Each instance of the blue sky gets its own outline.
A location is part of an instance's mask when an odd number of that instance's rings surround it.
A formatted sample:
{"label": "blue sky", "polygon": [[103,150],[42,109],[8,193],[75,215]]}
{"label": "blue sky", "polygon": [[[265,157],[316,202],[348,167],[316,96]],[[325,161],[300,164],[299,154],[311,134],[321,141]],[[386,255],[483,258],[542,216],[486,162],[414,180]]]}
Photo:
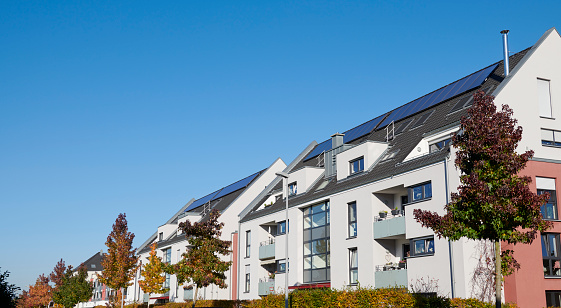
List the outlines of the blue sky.
{"label": "blue sky", "polygon": [[335,132],[349,129],[501,59],[502,55],[501,29],[510,29],[510,50],[516,52],[533,45],[546,30],[559,25],[560,2],[499,1],[441,2],[417,1],[180,1],[174,2],[116,1],[2,1],[0,25],[0,192],[0,231],[4,236],[0,260],[0,269],[12,272],[9,281],[25,288],[41,273],[49,273],[60,258],[75,266],[103,248],[117,214],[125,212],[137,247],[185,203],[269,166],[278,156],[288,163],[313,140],[321,142]]}

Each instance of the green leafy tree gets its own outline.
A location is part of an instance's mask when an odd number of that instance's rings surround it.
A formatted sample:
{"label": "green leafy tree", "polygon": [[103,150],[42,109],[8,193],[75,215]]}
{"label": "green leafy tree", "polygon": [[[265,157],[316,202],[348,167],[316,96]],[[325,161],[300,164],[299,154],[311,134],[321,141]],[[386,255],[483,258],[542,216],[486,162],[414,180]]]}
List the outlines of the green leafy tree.
{"label": "green leafy tree", "polygon": [[531,178],[518,175],[519,171],[524,168],[526,163],[533,155],[533,150],[518,155],[516,148],[522,136],[522,129],[512,117],[513,111],[504,104],[501,111],[497,111],[492,96],[486,96],[480,91],[474,95],[474,102],[467,116],[461,119],[460,134],[455,134],[452,141],[457,150],[455,163],[462,173],[457,193],[451,193],[451,202],[445,206],[446,213],[443,217],[436,213],[418,209],[414,210],[414,218],[424,226],[432,229],[440,237],[445,237],[451,240],[458,240],[463,237],[476,240],[492,240],[495,244],[495,280],[496,306],[501,307],[501,292],[502,272],[509,275],[518,265],[509,249],[501,252],[500,245],[501,240],[510,244],[522,244],[531,243],[536,237],[538,231],[545,231],[550,226],[549,222],[543,220],[540,209],[549,196],[546,194],[538,196],[528,188]]}
{"label": "green leafy tree", "polygon": [[9,284],[7,280],[9,276],[9,271],[1,272],[0,270],[0,306],[2,307],[11,308],[16,307],[16,293],[21,289],[18,287],[14,284]]}
{"label": "green leafy tree", "polygon": [[[167,292],[170,288],[165,288],[163,285],[166,279],[163,269],[164,265],[160,258],[156,254],[157,243],[152,243],[151,248],[150,255],[148,259],[148,262],[141,271],[141,275],[145,279],[138,282],[143,291],[148,294],[155,293],[159,293],[159,294]],[[149,308],[149,302],[148,305]]]}
{"label": "green leafy tree", "polygon": [[71,308],[80,302],[86,302],[92,297],[93,287],[92,283],[87,280],[87,272],[85,266],[82,264],[75,273],[72,271],[71,267],[67,268],[67,269],[63,276],[59,286],[53,291],[52,295],[53,301],[57,304],[66,308]]}
{"label": "green leafy tree", "polygon": [[[103,268],[102,272],[98,277],[99,281],[112,289],[119,290],[123,293],[121,289],[131,285],[131,280],[134,276],[137,265],[136,249],[132,248],[134,234],[128,231],[126,214],[120,214],[116,220],[112,230],[107,239],[106,244],[108,251],[103,257],[101,263]],[[121,295],[121,308],[124,304],[124,299]]]}
{"label": "green leafy tree", "polygon": [[229,255],[231,242],[220,239],[221,230],[224,224],[218,222],[219,213],[216,209],[210,212],[207,220],[202,222],[196,222],[192,223],[188,221],[179,224],[179,228],[184,232],[189,241],[190,249],[182,255],[183,258],[177,264],[166,266],[165,271],[176,275],[179,285],[191,280],[196,287],[193,302],[193,307],[195,307],[198,289],[204,287],[214,284],[221,288],[227,288],[225,272],[229,269],[232,261],[222,261],[219,255]]}

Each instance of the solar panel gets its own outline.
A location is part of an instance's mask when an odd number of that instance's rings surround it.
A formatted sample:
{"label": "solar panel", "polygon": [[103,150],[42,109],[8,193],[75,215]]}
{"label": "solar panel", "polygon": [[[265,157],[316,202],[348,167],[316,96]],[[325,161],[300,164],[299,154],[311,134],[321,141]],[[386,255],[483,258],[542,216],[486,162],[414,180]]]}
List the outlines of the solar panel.
{"label": "solar panel", "polygon": [[218,190],[214,192],[201,198],[194,201],[184,212],[187,212],[198,207],[203,205],[208,202],[212,200],[215,195],[221,191],[219,190]]}
{"label": "solar panel", "polygon": [[[348,143],[361,137],[369,133],[376,128],[376,126],[380,123],[387,113],[386,113],[360,125],[345,132],[344,133],[343,142]],[[331,139],[329,139],[317,145],[315,149],[309,154],[305,157],[304,161],[306,161],[317,156],[323,152],[331,149],[332,145]]]}
{"label": "solar panel", "polygon": [[404,118],[423,110],[431,107],[443,101],[472,89],[481,85],[486,79],[496,68],[499,64],[494,64],[487,67],[446,86],[432,92],[424,96],[398,108],[391,113],[378,127],[378,129],[382,128],[394,121],[398,121]]}
{"label": "solar panel", "polygon": [[331,149],[331,139],[329,139],[317,145],[315,149],[307,155],[304,161],[308,160],[317,156],[323,152]]}
{"label": "solar panel", "polygon": [[387,114],[384,114],[356,127],[344,132],[344,138],[343,136],[344,143],[348,143],[361,137],[371,132],[380,122],[384,117]]}
{"label": "solar panel", "polygon": [[394,135],[395,135],[399,134],[404,131],[407,127],[412,121],[413,120],[409,120],[404,122],[395,130]]}
{"label": "solar panel", "polygon": [[220,192],[215,196],[211,199],[213,200],[217,199],[231,193],[243,188],[247,186],[254,179],[259,175],[261,171],[258,172],[253,174],[245,178],[227,186],[220,190]]}
{"label": "solar panel", "polygon": [[413,129],[420,126],[425,123],[428,118],[434,113],[434,109],[432,112],[428,112],[424,114],[415,122],[411,128],[412,129]]}

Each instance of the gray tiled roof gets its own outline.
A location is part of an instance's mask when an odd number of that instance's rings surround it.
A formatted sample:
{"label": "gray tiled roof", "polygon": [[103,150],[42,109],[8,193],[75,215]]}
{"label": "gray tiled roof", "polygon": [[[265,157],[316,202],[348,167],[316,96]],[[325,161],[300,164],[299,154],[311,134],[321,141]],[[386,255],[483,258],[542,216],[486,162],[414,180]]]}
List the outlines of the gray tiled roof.
{"label": "gray tiled roof", "polygon": [[[395,122],[396,129],[406,121],[413,120],[404,131],[388,142],[390,151],[398,151],[394,158],[380,162],[371,169],[360,174],[337,181],[336,176],[321,190],[316,189],[323,181],[319,181],[305,193],[291,197],[289,204],[290,207],[298,206],[304,203],[323,198],[333,194],[409,171],[441,161],[448,155],[449,147],[444,149],[406,162],[403,161],[407,156],[421,140],[425,134],[436,131],[444,127],[458,125],[462,117],[467,115],[468,107],[450,114],[450,111],[460,99],[471,96],[478,90],[490,87],[488,95],[504,80],[504,70],[503,61],[500,61],[495,69],[481,86],[453,97],[429,108]],[[282,199],[278,200],[271,206],[258,210],[259,206],[265,201],[266,197],[255,203],[254,209],[242,218],[241,223],[272,213],[285,209],[285,205]],[[386,142],[386,130],[377,128],[370,133],[350,143],[355,145],[368,140]],[[510,56],[510,63],[511,71],[531,48]],[[316,166],[318,160],[314,158],[307,161],[300,160],[292,170],[297,170],[305,166]],[[418,118],[428,113],[432,113],[425,123],[415,128],[411,128]],[[274,190],[283,188],[280,182]],[[339,129],[334,127],[334,131]]]}

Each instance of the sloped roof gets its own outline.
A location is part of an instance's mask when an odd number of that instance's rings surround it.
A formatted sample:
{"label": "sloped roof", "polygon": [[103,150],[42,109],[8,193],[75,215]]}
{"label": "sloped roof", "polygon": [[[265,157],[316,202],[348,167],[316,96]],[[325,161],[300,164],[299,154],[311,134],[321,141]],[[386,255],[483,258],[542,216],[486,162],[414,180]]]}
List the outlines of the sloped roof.
{"label": "sloped roof", "polygon": [[[289,206],[293,207],[328,196],[333,194],[409,171],[441,161],[448,155],[449,147],[408,161],[404,161],[407,156],[421,140],[425,136],[444,127],[458,125],[462,117],[467,115],[467,107],[471,104],[471,100],[466,100],[479,90],[484,90],[490,95],[504,79],[504,71],[503,60],[486,67],[490,73],[484,78],[482,84],[438,102],[433,105],[401,118],[397,116],[394,125],[396,131],[405,122],[411,121],[407,127],[393,139],[388,142],[390,152],[396,152],[395,157],[377,163],[372,169],[350,177],[337,181],[336,177],[332,177],[328,183],[321,189],[317,188],[324,183],[323,179],[318,181],[304,193],[291,197]],[[247,221],[285,209],[285,205],[282,199],[277,200],[274,204],[263,209],[259,209],[260,205],[266,200],[267,196],[255,203],[252,210],[242,218],[241,222]],[[382,142],[386,142],[386,131],[382,125],[385,120],[381,120],[377,126],[370,132],[348,143],[355,145],[368,140]],[[512,71],[530,49],[529,48],[509,57],[510,70]],[[316,158],[310,158],[312,154],[297,163],[293,170],[297,170],[306,166],[316,166],[318,162]],[[424,124],[414,127],[414,123],[420,118],[430,115]],[[455,108],[461,99],[468,104],[463,108]],[[401,106],[383,115],[387,119]],[[440,90],[441,88],[404,105],[410,104],[427,96],[432,93]],[[282,183],[279,183],[273,190],[282,189]],[[322,146],[323,142],[315,147]]]}
{"label": "sloped roof", "polygon": [[102,255],[100,251],[96,253],[82,264],[86,267],[87,271],[102,271],[103,269],[102,264],[101,266]]}

